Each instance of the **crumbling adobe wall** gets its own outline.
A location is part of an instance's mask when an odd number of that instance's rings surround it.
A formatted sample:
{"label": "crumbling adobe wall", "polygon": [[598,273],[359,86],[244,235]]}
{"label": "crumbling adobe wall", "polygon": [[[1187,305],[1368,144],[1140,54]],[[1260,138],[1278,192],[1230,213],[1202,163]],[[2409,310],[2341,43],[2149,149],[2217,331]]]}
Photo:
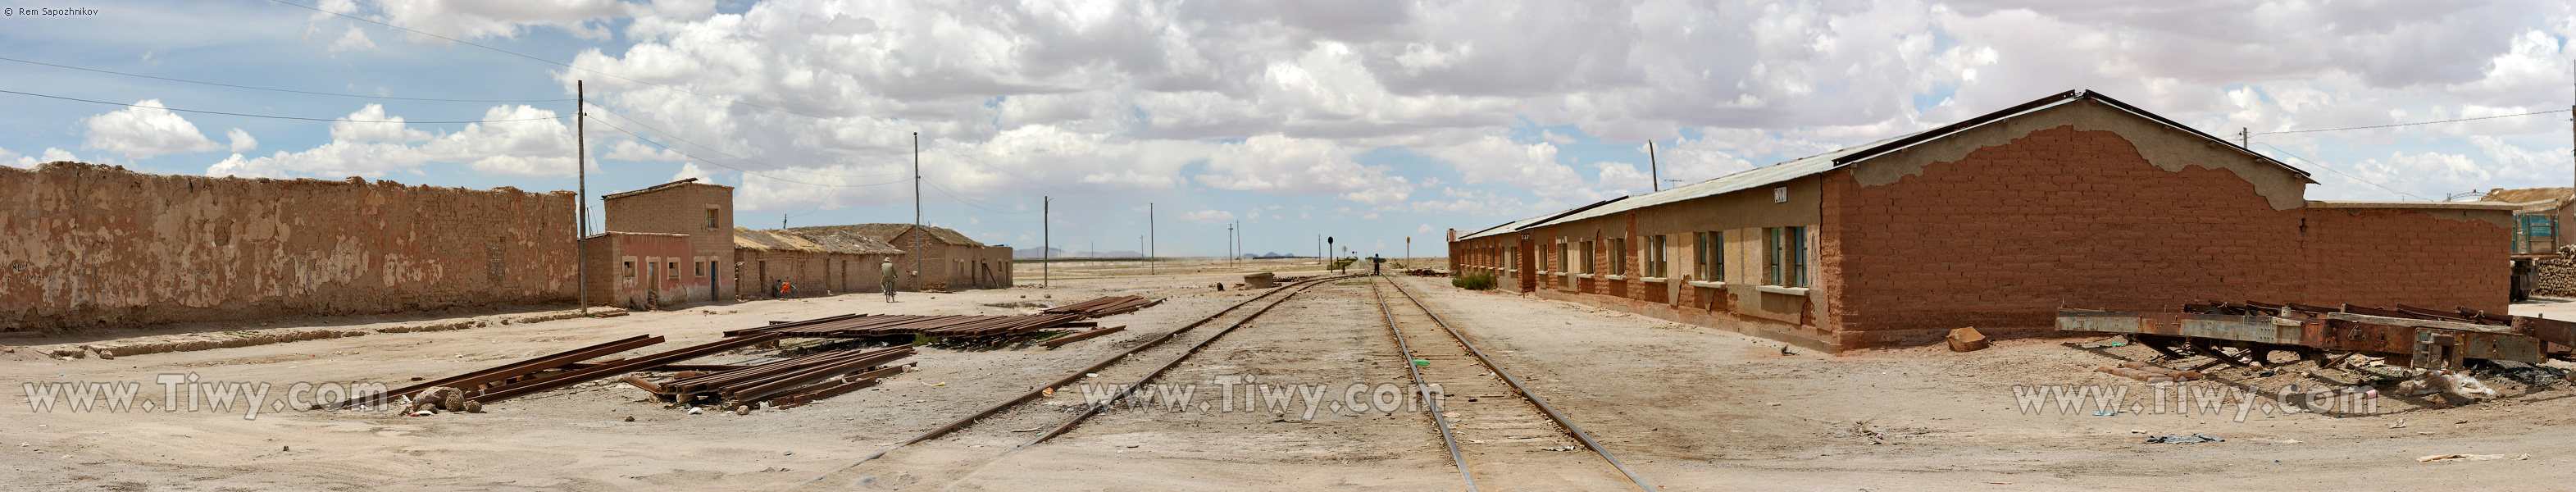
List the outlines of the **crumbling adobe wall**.
{"label": "crumbling adobe wall", "polygon": [[0,276],[0,331],[35,331],[305,315],[363,314],[460,306],[570,302],[574,295],[573,194],[410,186],[389,182],[254,179],[142,174],[110,166],[57,162],[34,170],[0,167]]}

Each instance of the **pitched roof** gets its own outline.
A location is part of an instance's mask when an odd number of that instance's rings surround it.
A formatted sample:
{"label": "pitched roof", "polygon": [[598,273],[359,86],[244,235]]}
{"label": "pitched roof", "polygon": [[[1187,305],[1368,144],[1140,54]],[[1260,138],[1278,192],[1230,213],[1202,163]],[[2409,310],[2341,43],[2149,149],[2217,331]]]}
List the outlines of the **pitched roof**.
{"label": "pitched roof", "polygon": [[1517,227],[1522,228],[1576,221],[1659,205],[1752,189],[1831,171],[1886,154],[2026,114],[2081,101],[2095,101],[2119,110],[2204,139],[2224,144],[2219,147],[2240,152],[2258,161],[2278,166],[2311,183],[2307,172],[2258,153],[2248,151],[2228,141],[2091,91],[2074,90],[2049,96],[1945,126],[1896,136],[1860,145],[1757,168],[1692,184],[1630,197],[1620,201]]}
{"label": "pitched roof", "polygon": [[[614,199],[681,187],[681,186],[695,182],[699,178],[688,178],[680,180],[631,191],[610,194],[601,196],[602,200]],[[722,185],[702,184],[702,186],[726,187]]]}
{"label": "pitched roof", "polygon": [[2490,191],[2480,201],[2487,201],[2526,205],[2523,209],[2527,211],[2540,211],[2554,209],[2576,197],[2576,188],[2560,187],[2547,188],[2501,189]]}
{"label": "pitched roof", "polygon": [[[782,230],[804,234],[815,234],[828,233],[870,237],[882,242],[891,244],[901,235],[916,226],[912,224],[896,224],[872,223],[829,226],[814,226],[791,228]],[[933,226],[920,226],[935,239],[951,245],[975,247],[987,246],[951,229]]]}
{"label": "pitched roof", "polygon": [[857,254],[902,254],[903,251],[885,241],[875,237],[827,227],[809,227],[768,231],[779,235],[797,237],[837,252]]}
{"label": "pitched roof", "polygon": [[845,254],[901,254],[901,251],[883,242],[864,237],[828,236],[817,238],[782,230],[754,230],[737,226],[733,232],[735,248],[768,251],[792,251]]}

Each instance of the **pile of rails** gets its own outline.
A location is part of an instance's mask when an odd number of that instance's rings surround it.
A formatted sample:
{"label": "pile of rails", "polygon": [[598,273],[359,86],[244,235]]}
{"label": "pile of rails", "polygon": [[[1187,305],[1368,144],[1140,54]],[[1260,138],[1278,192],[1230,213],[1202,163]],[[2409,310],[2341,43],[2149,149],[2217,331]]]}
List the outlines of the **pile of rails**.
{"label": "pile of rails", "polygon": [[942,338],[955,337],[967,338],[1021,335],[1044,329],[1065,325],[1086,316],[1078,314],[1049,314],[1006,316],[976,315],[861,315],[851,314],[776,324],[764,327],[724,332],[727,337],[766,333],[795,338],[857,338],[896,335],[919,335]]}
{"label": "pile of rails", "polygon": [[905,367],[887,365],[916,353],[910,344],[874,350],[826,352],[767,363],[717,371],[683,371],[664,382],[657,383],[631,375],[623,381],[672,401],[685,402],[712,400],[726,402],[722,406],[729,409],[766,401],[780,408],[796,406],[870,385],[880,378],[903,372]]}
{"label": "pile of rails", "polygon": [[1022,315],[872,315],[852,314],[790,322],[781,322],[763,327],[724,332],[725,336],[743,336],[757,334],[773,334],[793,338],[858,338],[903,335],[919,335],[938,338],[981,338],[1025,335],[1049,328],[1094,326],[1074,322],[1079,320],[1126,313],[1157,305],[1163,301],[1137,296],[1104,297],[1046,310],[1038,314]]}
{"label": "pile of rails", "polygon": [[2185,304],[2179,312],[2120,312],[2062,309],[2057,314],[2058,330],[2130,334],[2130,338],[2172,360],[2196,354],[2213,356],[2213,364],[2248,366],[2269,360],[2272,352],[2289,352],[2328,367],[2344,359],[2327,357],[2330,350],[2383,357],[2388,364],[2428,369],[2461,368],[2467,358],[2537,363],[2551,356],[2565,357],[2570,344],[2576,344],[2576,322],[2499,314],[2463,307],[2448,312],[2399,304],[2392,308],[2354,306],[2328,307],[2290,303],[2204,301]]}
{"label": "pile of rails", "polygon": [[1137,296],[1110,296],[1045,310],[1046,314],[1079,314],[1086,318],[1107,316],[1135,311],[1160,304],[1163,301]]}
{"label": "pile of rails", "polygon": [[731,337],[699,345],[633,358],[616,358],[594,363],[580,362],[664,342],[664,337],[642,335],[487,369],[416,384],[377,395],[365,395],[335,404],[335,409],[360,405],[380,406],[404,399],[414,399],[435,388],[453,388],[457,396],[440,395],[445,399],[488,404],[512,398],[632,372],[659,369],[679,362],[774,341],[781,337],[775,334],[754,334]]}

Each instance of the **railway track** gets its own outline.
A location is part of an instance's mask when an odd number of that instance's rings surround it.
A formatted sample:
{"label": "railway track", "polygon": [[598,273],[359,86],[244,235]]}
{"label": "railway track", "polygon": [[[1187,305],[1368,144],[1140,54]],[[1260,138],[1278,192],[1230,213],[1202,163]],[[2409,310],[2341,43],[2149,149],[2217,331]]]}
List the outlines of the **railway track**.
{"label": "railway track", "polygon": [[[1407,365],[1422,399],[1429,402],[1429,415],[1468,490],[1479,490],[1477,478],[1480,474],[1495,482],[1519,485],[1552,481],[1587,489],[1613,488],[1620,478],[1644,491],[1659,490],[1629,468],[1561,412],[1527,388],[1392,278],[1373,279],[1370,286],[1387,326],[1407,361],[1419,361]],[[1518,476],[1531,468],[1524,466],[1499,466],[1508,463],[1549,463],[1569,465],[1574,450],[1590,451],[1620,475],[1588,483],[1547,470],[1543,476]],[[1387,297],[1388,289],[1396,293],[1401,303]],[[1379,289],[1381,279],[1389,288]]]}
{"label": "railway track", "polygon": [[[1046,396],[1048,391],[1088,378],[1103,381],[1137,381],[1128,391],[1175,367],[1211,342],[1312,287],[1352,276],[1312,278],[1273,289],[1102,360],[1013,398],[990,405],[847,465],[790,487],[797,489],[838,489],[861,484],[882,475],[861,467],[883,460],[896,451],[908,448],[906,460],[916,462],[982,462],[987,466],[1021,450],[1064,433],[1114,403],[1117,399],[1085,405],[1069,414],[1053,406],[1027,404]],[[933,480],[953,483],[966,477],[901,477],[895,480],[926,481]],[[1193,331],[1208,324],[1223,326],[1210,332]],[[1017,446],[993,446],[1002,442],[1019,442]]]}

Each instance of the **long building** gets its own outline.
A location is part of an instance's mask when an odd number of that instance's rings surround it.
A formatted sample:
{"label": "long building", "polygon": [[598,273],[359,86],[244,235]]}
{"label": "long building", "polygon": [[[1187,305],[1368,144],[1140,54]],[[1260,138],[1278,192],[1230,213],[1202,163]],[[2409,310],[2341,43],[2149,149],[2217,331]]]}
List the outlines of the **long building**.
{"label": "long building", "polygon": [[2506,309],[2515,205],[2477,202],[2368,202],[2307,200],[2310,173],[2101,94],[2079,90],[2053,95],[1960,122],[1652,193],[1615,199],[1472,232],[1450,231],[1450,253],[1462,273],[1496,274],[1503,289],[1765,337],[1825,351],[1934,343],[1952,328],[1973,327],[1993,336],[2033,335],[2052,330],[2055,309],[2169,310],[2186,301],[2207,299]]}

